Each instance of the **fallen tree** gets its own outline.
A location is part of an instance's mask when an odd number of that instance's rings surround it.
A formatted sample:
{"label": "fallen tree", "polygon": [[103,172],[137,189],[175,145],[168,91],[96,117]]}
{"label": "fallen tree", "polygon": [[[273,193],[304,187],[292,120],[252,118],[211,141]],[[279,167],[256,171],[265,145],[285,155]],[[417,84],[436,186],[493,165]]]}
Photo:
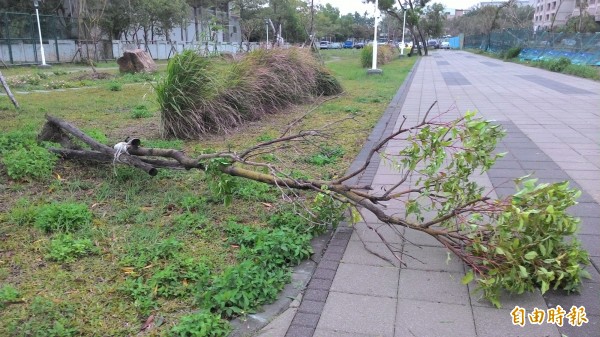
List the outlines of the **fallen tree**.
{"label": "fallen tree", "polygon": [[[392,226],[402,226],[431,235],[472,269],[462,281],[466,283],[475,280],[486,298],[499,307],[498,297],[501,288],[516,293],[533,290],[538,287],[544,292],[550,288],[572,291],[577,290],[585,273],[581,264],[588,264],[588,256],[574,235],[579,221],[567,213],[566,209],[576,203],[579,192],[569,188],[567,182],[548,184],[537,184],[535,180],[517,180],[518,193],[502,200],[483,194],[484,189],[468,178],[473,174],[487,171],[502,154],[494,154],[496,143],[505,134],[498,126],[469,114],[457,119],[449,119],[444,115],[432,117],[428,114],[413,126],[405,126],[406,118],[397,131],[379,141],[370,151],[364,164],[359,168],[340,177],[328,180],[294,178],[276,165],[254,160],[258,154],[270,153],[293,142],[306,142],[323,135],[325,129],[302,131],[291,135],[289,126],[279,138],[260,143],[241,151],[224,151],[203,155],[193,158],[180,151],[169,149],[143,148],[139,139],[126,140],[111,147],[99,143],[71,124],[56,117],[46,116],[47,122],[39,136],[40,140],[58,143],[62,146],[49,149],[63,158],[134,166],[153,176],[161,169],[201,170],[226,184],[227,176],[237,176],[273,185],[282,190],[308,190],[317,192],[322,197],[351,206],[354,219],[366,211],[372,212],[380,221]],[[364,173],[376,154],[385,157],[400,173],[400,179],[391,183],[386,191],[373,191],[370,186],[357,186],[351,182]],[[402,141],[405,147],[393,154],[383,150],[391,140]],[[404,263],[399,251],[367,223],[400,262]],[[385,204],[392,204],[405,210],[402,215],[390,212]],[[91,149],[80,148],[75,140],[86,143]]]}

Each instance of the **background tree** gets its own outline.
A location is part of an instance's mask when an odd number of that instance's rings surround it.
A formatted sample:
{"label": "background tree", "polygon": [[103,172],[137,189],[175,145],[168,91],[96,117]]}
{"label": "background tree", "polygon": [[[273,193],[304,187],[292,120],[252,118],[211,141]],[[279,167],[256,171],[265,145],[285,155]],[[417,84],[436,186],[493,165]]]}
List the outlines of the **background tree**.
{"label": "background tree", "polygon": [[127,1],[110,1],[106,7],[104,15],[101,20],[100,24],[103,31],[113,39],[120,39],[123,35],[126,39],[126,32],[132,25],[133,8],[131,6],[131,2]]}
{"label": "background tree", "polygon": [[[420,0],[417,2],[413,3],[413,0],[407,0],[403,2],[400,0],[395,1],[393,0],[382,0],[378,2],[379,10],[380,10],[393,17],[403,23],[404,13],[406,10],[406,27],[412,36],[418,51],[421,55],[421,48],[425,49],[423,54],[428,55],[427,44],[421,26],[421,18],[423,14],[423,9],[430,0]],[[414,52],[415,48],[411,48],[409,56]],[[366,0],[372,4],[375,0]]]}
{"label": "background tree", "polygon": [[264,17],[262,17],[263,9],[268,0],[235,0],[231,2],[232,7],[232,11],[239,15],[242,39],[246,41],[249,49],[249,41],[257,41],[260,34],[259,32],[264,25]]}
{"label": "background tree", "polygon": [[435,3],[430,6],[427,6],[425,10],[425,15],[423,19],[423,26],[426,33],[428,37],[436,38],[442,36],[444,31],[444,26],[446,19],[445,9],[443,5],[439,3]]}

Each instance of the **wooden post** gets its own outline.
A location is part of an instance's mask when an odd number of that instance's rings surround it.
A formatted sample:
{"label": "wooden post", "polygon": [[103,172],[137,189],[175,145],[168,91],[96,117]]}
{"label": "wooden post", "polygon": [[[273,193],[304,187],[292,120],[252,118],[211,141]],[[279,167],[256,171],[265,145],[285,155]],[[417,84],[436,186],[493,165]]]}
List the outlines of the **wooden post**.
{"label": "wooden post", "polygon": [[19,109],[19,105],[17,101],[10,90],[10,89],[4,77],[0,71],[0,81],[2,85],[8,96],[16,108],[17,109]]}

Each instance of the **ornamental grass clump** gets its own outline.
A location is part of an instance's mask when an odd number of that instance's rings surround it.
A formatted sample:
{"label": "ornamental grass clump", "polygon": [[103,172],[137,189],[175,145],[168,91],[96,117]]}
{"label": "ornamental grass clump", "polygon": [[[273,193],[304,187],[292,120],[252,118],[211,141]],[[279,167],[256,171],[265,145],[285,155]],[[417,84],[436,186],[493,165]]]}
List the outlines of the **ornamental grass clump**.
{"label": "ornamental grass clump", "polygon": [[316,96],[339,94],[342,90],[340,84],[312,55],[309,51],[296,48],[253,51],[238,61],[232,60],[224,66],[211,59],[204,58],[192,51],[187,51],[176,56],[169,63],[166,77],[156,88],[161,114],[163,136],[187,139],[193,139],[208,133],[224,133],[248,121],[256,120],[267,114],[277,113],[292,104],[303,102]]}
{"label": "ornamental grass clump", "polygon": [[[377,49],[377,65],[383,65],[389,63],[394,57],[394,49],[387,45],[380,45]],[[373,45],[368,45],[363,48],[361,52],[361,64],[363,68],[367,68],[372,66],[373,50]]]}

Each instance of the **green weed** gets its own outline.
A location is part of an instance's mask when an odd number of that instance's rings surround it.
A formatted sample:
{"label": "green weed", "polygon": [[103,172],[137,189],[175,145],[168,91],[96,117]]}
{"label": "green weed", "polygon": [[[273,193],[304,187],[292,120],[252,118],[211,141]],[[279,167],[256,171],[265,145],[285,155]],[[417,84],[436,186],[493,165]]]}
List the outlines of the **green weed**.
{"label": "green weed", "polygon": [[153,112],[149,111],[147,106],[142,104],[135,106],[131,111],[131,118],[137,119],[144,118],[148,118],[153,116]]}
{"label": "green weed", "polygon": [[25,316],[18,320],[12,320],[7,323],[8,333],[12,336],[29,336],[52,337],[65,337],[74,336],[78,334],[72,323],[75,317],[73,308],[69,305],[64,303],[57,304],[47,299],[40,297],[35,297],[26,309]]}
{"label": "green weed", "polygon": [[290,279],[289,271],[285,268],[277,267],[264,259],[259,261],[246,260],[234,266],[229,267],[219,275],[213,278],[210,286],[198,297],[202,307],[215,312],[221,313],[227,317],[231,317],[248,314],[253,312],[262,305],[276,299],[279,292]]}
{"label": "green weed", "polygon": [[258,182],[252,180],[241,178],[237,178],[235,181],[235,186],[233,189],[233,195],[238,198],[249,201],[253,201],[272,202],[276,201],[276,195],[274,189],[269,185],[264,183]]}
{"label": "green weed", "polygon": [[322,166],[334,163],[343,156],[345,152],[343,148],[339,147],[332,147],[321,144],[319,152],[314,154],[306,159],[306,162],[318,166]]}
{"label": "green weed", "polygon": [[228,335],[232,329],[228,321],[222,319],[219,315],[205,311],[201,311],[185,316],[181,317],[177,325],[172,328],[169,335],[173,337],[224,337]]}
{"label": "green weed", "polygon": [[92,214],[86,205],[81,203],[65,202],[61,203],[57,202],[53,202],[39,207],[34,224],[35,227],[49,233],[59,232],[66,233],[71,233],[86,227],[89,226],[92,220]]}
{"label": "green weed", "polygon": [[14,131],[0,136],[0,155],[2,155],[1,161],[4,165],[8,176],[15,180],[22,179],[30,179],[41,180],[50,176],[57,160],[56,156],[37,144],[34,132],[24,131]]}
{"label": "green weed", "polygon": [[20,300],[21,294],[18,290],[11,285],[7,284],[6,284],[1,287],[0,288],[0,309],[2,309],[9,304]]}
{"label": "green weed", "polygon": [[263,142],[267,142],[275,139],[271,134],[267,133],[264,133],[262,134],[256,138],[256,141],[261,143]]}
{"label": "green weed", "polygon": [[113,82],[109,82],[106,86],[108,90],[113,91],[122,91],[123,87],[123,84],[115,81],[111,81]]}
{"label": "green weed", "polygon": [[157,148],[170,149],[181,150],[183,147],[184,143],[182,140],[176,139],[171,140],[159,139],[151,139],[147,140],[143,140],[142,146],[150,148]]}
{"label": "green weed", "polygon": [[9,223],[19,226],[29,225],[33,223],[35,219],[37,212],[37,208],[31,204],[31,201],[25,198],[19,198],[7,214],[7,219]]}
{"label": "green weed", "polygon": [[77,258],[97,252],[97,250],[90,239],[76,239],[70,234],[61,234],[51,241],[47,257],[48,259],[59,262],[74,262]]}

